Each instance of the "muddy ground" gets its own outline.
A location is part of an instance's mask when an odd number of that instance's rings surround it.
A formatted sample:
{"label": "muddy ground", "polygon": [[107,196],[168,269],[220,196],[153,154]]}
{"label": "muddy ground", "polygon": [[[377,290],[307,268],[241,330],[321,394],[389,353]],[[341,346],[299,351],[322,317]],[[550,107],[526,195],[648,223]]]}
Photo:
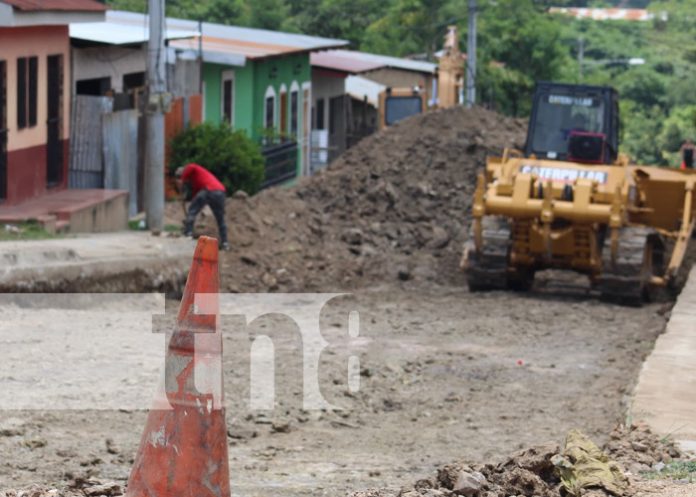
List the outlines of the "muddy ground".
{"label": "muddy ground", "polygon": [[[358,144],[328,170],[291,188],[270,189],[250,198],[238,192],[227,204],[232,250],[221,255],[221,290],[228,292],[353,292],[328,304],[322,316],[322,332],[333,345],[323,352],[320,373],[323,396],[343,410],[305,411],[302,405],[300,338],[293,324],[279,315],[262,317],[247,327],[231,318],[225,322],[225,373],[232,486],[235,496],[341,495],[364,488],[398,488],[433,475],[435,469],[453,461],[496,462],[514,451],[549,440],[560,443],[570,428],[579,428],[601,444],[625,415],[628,399],[642,363],[665,324],[670,303],[650,304],[638,309],[603,304],[576,279],[541,274],[531,294],[495,293],[469,294],[458,264],[467,230],[470,197],[486,156],[524,142],[524,124],[480,109],[450,109],[407,120]],[[145,412],[118,408],[100,411],[80,410],[0,411],[0,490],[36,484],[64,486],[77,477],[125,483],[144,426]],[[258,334],[269,334],[275,347],[276,407],[268,413],[249,409],[250,340]],[[3,355],[0,380],[11,383],[22,369],[51,361],[37,354]],[[351,354],[360,358],[360,390],[354,393],[348,388],[347,371]],[[32,322],[20,307],[3,316],[5,325],[22,329]],[[356,309],[360,314],[360,337],[348,336],[348,314]],[[88,355],[73,364],[88,377],[100,363]],[[198,233],[216,234],[210,216],[200,219]],[[168,209],[169,222],[181,222],[181,206],[173,203]],[[85,311],[96,336],[108,325]],[[11,340],[34,340],[34,334]],[[41,386],[27,382],[28,392]]]}
{"label": "muddy ground", "polygon": [[[323,332],[334,345],[323,352],[320,375],[324,397],[345,409],[341,411],[303,411],[301,401],[299,339],[295,327],[280,315],[261,318],[247,328],[231,317],[225,322],[225,370],[232,483],[236,496],[338,495],[365,487],[397,487],[429,475],[438,467],[453,460],[494,461],[518,449],[549,440],[560,442],[570,428],[579,428],[602,443],[624,414],[626,400],[641,365],[665,323],[663,305],[653,304],[640,309],[611,306],[582,295],[541,289],[529,296],[505,293],[469,294],[462,288],[406,283],[360,291],[330,302],[322,315]],[[19,412],[3,411],[0,420],[0,488],[20,487],[38,482],[60,486],[79,476],[125,483],[144,425],[145,413],[128,411],[67,411]],[[269,413],[249,410],[249,340],[259,333],[269,333],[276,347],[276,409]],[[350,393],[347,384],[348,355],[360,356],[361,382],[359,393]],[[349,338],[346,318],[352,309],[360,312],[360,338]],[[22,363],[3,364],[3,371],[21,368]]]}

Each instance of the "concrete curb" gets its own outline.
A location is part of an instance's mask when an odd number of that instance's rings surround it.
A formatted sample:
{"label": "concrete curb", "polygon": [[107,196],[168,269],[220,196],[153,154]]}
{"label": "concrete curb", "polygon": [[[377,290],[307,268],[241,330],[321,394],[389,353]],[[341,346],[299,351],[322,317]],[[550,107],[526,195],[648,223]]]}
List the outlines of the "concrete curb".
{"label": "concrete curb", "polygon": [[0,292],[130,292],[167,291],[179,289],[185,281],[195,243],[189,239],[181,238],[152,237],[149,233],[135,232],[119,232],[70,238],[30,241],[0,242]]}
{"label": "concrete curb", "polygon": [[644,362],[634,394],[630,415],[634,421],[644,420],[659,434],[672,436],[684,450],[696,451],[696,267],[694,267],[673,309],[664,334],[659,337],[651,354]]}

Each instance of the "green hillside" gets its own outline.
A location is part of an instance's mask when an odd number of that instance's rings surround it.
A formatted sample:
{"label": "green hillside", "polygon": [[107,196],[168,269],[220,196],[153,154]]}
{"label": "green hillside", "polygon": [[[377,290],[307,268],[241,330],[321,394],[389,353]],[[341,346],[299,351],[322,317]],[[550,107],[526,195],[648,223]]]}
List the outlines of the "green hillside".
{"label": "green hillside", "polygon": [[[648,1],[644,0],[604,1],[479,0],[479,67],[478,82],[480,103],[506,114],[524,116],[529,112],[529,95],[536,79],[614,85],[622,95],[623,150],[640,162],[675,166],[680,143],[684,137],[696,138],[696,96],[691,82],[696,64],[696,0]],[[460,27],[462,49],[466,50],[467,0],[167,0],[168,15],[264,28],[285,30],[350,40],[355,48],[389,55],[429,57],[440,48],[447,25],[455,23]],[[598,21],[578,20],[545,12],[549,6],[610,6],[647,8],[656,15],[651,22]],[[111,0],[112,7],[143,11],[146,0]],[[581,45],[584,51],[581,65],[579,54]]]}

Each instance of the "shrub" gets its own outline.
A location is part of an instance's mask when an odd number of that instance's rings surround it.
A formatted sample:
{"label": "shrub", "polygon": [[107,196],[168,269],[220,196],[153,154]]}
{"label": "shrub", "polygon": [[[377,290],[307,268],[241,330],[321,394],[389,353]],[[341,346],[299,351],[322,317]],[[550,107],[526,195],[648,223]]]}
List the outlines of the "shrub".
{"label": "shrub", "polygon": [[216,125],[205,123],[198,126],[190,128],[175,137],[171,143],[171,156],[170,165],[172,172],[181,166],[191,163],[197,163],[212,172],[225,186],[230,194],[238,190],[242,190],[249,194],[254,194],[259,190],[264,179],[265,167],[265,162],[258,145],[253,141],[242,131],[234,131],[226,124]]}

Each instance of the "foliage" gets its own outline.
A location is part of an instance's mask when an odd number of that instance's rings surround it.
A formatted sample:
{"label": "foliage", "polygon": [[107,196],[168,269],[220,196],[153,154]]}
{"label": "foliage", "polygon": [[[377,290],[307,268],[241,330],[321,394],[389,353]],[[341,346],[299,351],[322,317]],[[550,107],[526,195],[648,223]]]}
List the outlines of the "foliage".
{"label": "foliage", "polygon": [[659,479],[685,480],[689,483],[696,481],[696,461],[674,461],[669,463],[660,471],[655,470],[642,473],[645,478],[653,480]]}
{"label": "foliage", "polygon": [[240,189],[252,195],[258,191],[264,178],[264,160],[258,145],[253,141],[242,131],[234,131],[226,124],[216,125],[205,123],[182,132],[173,139],[171,145],[172,154],[170,163],[172,170],[193,162],[203,166],[214,174],[225,186],[230,193]]}
{"label": "foliage", "polygon": [[[692,44],[696,33],[696,0],[479,0],[477,90],[480,103],[510,115],[523,116],[529,113],[531,92],[536,81],[546,80],[614,86],[620,91],[623,129],[622,150],[640,163],[678,166],[678,142],[694,133],[689,115],[696,104],[696,92],[692,83],[696,64],[696,47]],[[459,29],[461,50],[467,51],[468,0],[167,0],[168,15],[225,23],[286,30],[350,41],[355,49],[400,56],[414,56],[434,60],[433,54],[441,48],[447,25],[456,24]],[[652,22],[601,21],[581,20],[545,12],[550,6],[647,8],[656,15]],[[108,0],[114,7],[143,11],[147,0]]]}
{"label": "foliage", "polygon": [[0,228],[0,241],[25,240],[40,240],[54,238],[60,236],[58,235],[47,232],[42,225],[37,220],[30,220],[16,224],[6,224]]}

